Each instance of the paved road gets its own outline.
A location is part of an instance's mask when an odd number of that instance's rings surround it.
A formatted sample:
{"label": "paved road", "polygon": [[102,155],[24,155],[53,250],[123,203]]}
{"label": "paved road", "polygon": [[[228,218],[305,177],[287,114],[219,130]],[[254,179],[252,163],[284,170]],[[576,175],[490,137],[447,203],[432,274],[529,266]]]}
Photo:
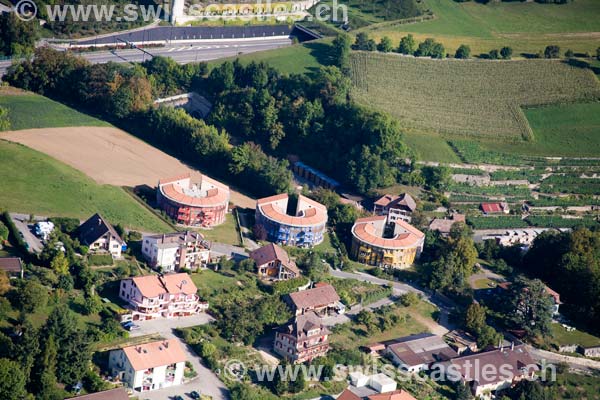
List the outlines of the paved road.
{"label": "paved road", "polygon": [[244,248],[237,246],[216,242],[211,242],[211,252],[214,255],[221,256],[225,255],[225,256],[233,258],[235,260],[240,260],[248,258],[248,254]]}
{"label": "paved road", "polygon": [[[173,45],[165,47],[155,48],[148,48],[147,51],[153,55],[169,57],[181,64],[194,62],[207,61],[244,54],[284,47],[291,45],[291,39],[287,38],[276,38],[278,39],[260,40],[244,40],[198,41],[191,45]],[[139,50],[133,49],[124,49],[113,51],[101,51],[80,53],[81,56],[94,64],[112,62],[120,63],[133,62],[140,62],[149,59],[150,56]],[[11,61],[0,61],[0,76],[4,75],[7,68],[11,66]]]}
{"label": "paved road", "polygon": [[206,314],[201,314],[191,317],[183,317],[175,319],[165,319],[146,321],[139,321],[135,323],[140,325],[141,329],[130,333],[132,337],[158,333],[166,339],[174,338],[180,341],[180,343],[186,354],[187,360],[191,362],[198,376],[186,384],[143,393],[139,397],[143,399],[156,400],[163,400],[170,399],[177,395],[186,398],[186,395],[195,390],[203,394],[210,395],[215,400],[224,400],[229,399],[229,392],[221,380],[212,371],[202,364],[197,354],[179,338],[174,334],[174,329],[179,328],[201,325],[211,322],[213,318]]}

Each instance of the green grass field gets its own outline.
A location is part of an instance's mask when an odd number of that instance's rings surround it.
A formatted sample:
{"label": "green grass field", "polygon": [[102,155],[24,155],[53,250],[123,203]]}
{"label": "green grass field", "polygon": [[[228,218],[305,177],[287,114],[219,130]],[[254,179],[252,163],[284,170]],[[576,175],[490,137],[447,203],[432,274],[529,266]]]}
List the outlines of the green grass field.
{"label": "green grass field", "polygon": [[198,231],[208,240],[239,246],[241,245],[240,241],[240,237],[236,226],[237,224],[235,215],[231,213],[226,216],[226,221],[222,224],[210,229],[203,229]]}
{"label": "green grass field", "polygon": [[0,207],[9,211],[51,216],[64,216],[84,219],[97,212],[101,213],[110,222],[123,224],[124,226],[149,232],[166,232],[170,230],[169,226],[139,204],[121,188],[108,185],[99,185],[82,173],[44,154],[20,145],[0,140],[0,159],[2,163],[0,170],[0,181],[2,185],[0,192]]}
{"label": "green grass field", "polygon": [[[532,123],[539,135],[527,143],[523,139],[532,137],[527,119],[520,106],[572,101],[579,99],[594,99],[600,96],[600,85],[591,71],[570,66],[560,61],[534,60],[521,61],[447,60],[418,59],[392,54],[353,52],[352,57],[352,78],[354,86],[353,95],[358,102],[387,112],[396,117],[411,133],[407,135],[407,141],[423,159],[446,161],[456,161],[443,135],[489,141],[502,144],[508,143],[507,150],[515,146],[536,147],[536,154],[551,155],[565,151],[558,131],[584,117],[590,120],[589,128],[582,127],[577,129],[593,132],[597,117],[585,117],[586,113],[594,111],[584,105],[576,115],[554,131],[544,131],[539,123]],[[598,151],[589,146],[590,134],[586,133],[571,139],[570,152],[576,147],[589,154]],[[554,114],[553,109],[546,114]],[[537,148],[539,142],[545,144]]]}
{"label": "green grass field", "polygon": [[565,50],[569,48],[577,52],[594,52],[598,45],[597,36],[593,33],[600,31],[600,21],[597,17],[600,12],[600,3],[596,0],[576,0],[563,5],[543,4],[532,2],[491,2],[484,5],[474,1],[466,2],[456,2],[452,0],[424,0],[423,8],[432,10],[436,18],[430,21],[392,26],[386,24],[378,29],[376,25],[366,29],[376,38],[386,35],[398,42],[400,38],[408,33],[413,33],[419,41],[427,37],[433,37],[442,42],[452,54],[460,44],[464,43],[470,46],[475,53],[487,52],[493,48],[499,48],[506,45],[512,46],[516,54],[523,52],[534,53],[550,44],[556,44]]}
{"label": "green grass field", "polygon": [[8,95],[3,96],[0,91],[0,106],[7,108],[9,111],[9,118],[11,122],[11,130],[17,130],[39,128],[47,128],[77,126],[110,126],[109,123],[79,112],[62,104],[49,99],[45,97],[34,94]]}
{"label": "green grass field", "polygon": [[323,65],[328,65],[332,64],[331,55],[331,37],[318,40],[294,45],[287,47],[254,53],[244,54],[233,58],[217,60],[209,63],[209,67],[213,67],[220,64],[226,60],[231,61],[237,58],[243,65],[253,61],[260,62],[266,62],[272,67],[283,73],[292,74],[300,74],[312,72],[316,70]]}
{"label": "green grass field", "polygon": [[553,323],[551,327],[553,338],[561,345],[568,345],[577,344],[586,347],[591,347],[600,345],[600,338],[594,336],[585,332],[578,330],[573,331],[569,332],[561,325],[557,323]]}

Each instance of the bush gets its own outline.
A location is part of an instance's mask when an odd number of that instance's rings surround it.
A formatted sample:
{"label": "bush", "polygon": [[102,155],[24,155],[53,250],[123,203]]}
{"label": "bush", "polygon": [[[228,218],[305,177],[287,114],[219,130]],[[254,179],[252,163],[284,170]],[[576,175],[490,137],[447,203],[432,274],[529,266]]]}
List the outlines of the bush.
{"label": "bush", "polygon": [[554,58],[559,58],[560,56],[560,47],[556,45],[550,45],[545,48],[544,53],[544,57],[549,59]]}
{"label": "bush", "polygon": [[457,50],[455,56],[455,58],[460,59],[466,59],[470,58],[471,50],[469,46],[462,44]]}
{"label": "bush", "polygon": [[89,254],[88,257],[88,264],[91,266],[98,266],[113,265],[113,259],[111,255],[109,254]]}

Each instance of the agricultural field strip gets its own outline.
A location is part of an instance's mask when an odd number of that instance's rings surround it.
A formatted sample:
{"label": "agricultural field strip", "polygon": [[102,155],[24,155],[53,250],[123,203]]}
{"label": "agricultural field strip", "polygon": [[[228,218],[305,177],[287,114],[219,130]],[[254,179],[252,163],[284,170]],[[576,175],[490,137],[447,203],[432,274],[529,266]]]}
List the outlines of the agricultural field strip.
{"label": "agricultural field strip", "polygon": [[351,75],[354,86],[353,93],[358,102],[379,108],[399,118],[403,123],[443,133],[508,141],[519,141],[531,135],[520,107],[555,103],[591,100],[600,97],[600,85],[591,71],[576,68],[559,61],[538,60],[514,61],[462,60],[436,60],[416,58],[392,54],[353,52],[351,56]]}

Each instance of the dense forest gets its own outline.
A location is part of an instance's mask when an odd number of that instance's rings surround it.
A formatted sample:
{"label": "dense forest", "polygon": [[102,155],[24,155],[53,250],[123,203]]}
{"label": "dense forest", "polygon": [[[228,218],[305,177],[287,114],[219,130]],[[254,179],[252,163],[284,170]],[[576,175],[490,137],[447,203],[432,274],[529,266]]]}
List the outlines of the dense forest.
{"label": "dense forest", "polygon": [[[112,63],[93,65],[67,52],[58,52],[48,48],[38,48],[34,58],[11,67],[4,79],[12,85],[48,96],[105,118],[170,153],[203,169],[208,173],[239,185],[258,197],[288,190],[292,181],[287,158],[293,154],[360,192],[365,193],[372,189],[393,184],[397,181],[410,155],[397,122],[384,114],[366,109],[353,103],[349,94],[350,82],[338,67],[323,67],[311,75],[283,75],[263,63],[251,63],[245,66],[238,62],[225,62],[208,73],[206,63],[178,65],[173,60],[157,57],[145,63],[129,66]],[[180,110],[152,105],[155,97],[195,90],[214,103],[206,121],[197,119]]]}

